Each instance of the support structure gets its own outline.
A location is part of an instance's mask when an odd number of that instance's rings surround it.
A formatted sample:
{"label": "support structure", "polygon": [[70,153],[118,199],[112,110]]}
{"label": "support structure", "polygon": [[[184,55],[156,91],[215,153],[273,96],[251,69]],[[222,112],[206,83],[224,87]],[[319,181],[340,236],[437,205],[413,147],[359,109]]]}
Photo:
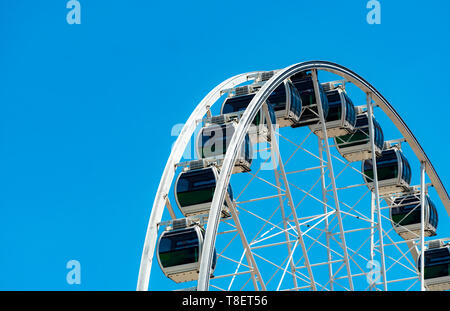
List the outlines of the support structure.
{"label": "support structure", "polygon": [[255,290],[261,289],[261,290],[265,291],[266,289],[262,276],[254,258],[249,245],[243,229],[239,219],[235,203],[231,201],[231,200],[228,194],[226,198],[227,205],[230,206],[231,215],[241,239],[242,244],[244,248],[246,259],[247,257],[247,262],[251,265],[252,269],[251,274]]}
{"label": "support structure", "polygon": [[[282,82],[298,72],[312,70],[314,77],[315,91],[318,102],[318,110],[325,136],[323,148],[327,156],[327,165],[332,187],[334,201],[336,208],[335,213],[339,223],[339,234],[344,252],[343,260],[332,260],[331,251],[328,254],[329,275],[333,276],[332,263],[343,261],[347,269],[347,276],[350,286],[354,290],[350,262],[357,251],[350,257],[345,239],[346,232],[343,227],[340,206],[330,150],[326,133],[326,127],[318,90],[317,70],[322,70],[337,74],[367,94],[370,94],[375,105],[381,108],[397,128],[422,164],[422,175],[426,173],[450,216],[450,198],[440,179],[422,148],[412,133],[388,101],[371,85],[357,74],[342,66],[330,62],[318,61],[311,61],[293,65],[275,72],[271,78],[264,83],[255,95],[242,116],[230,143],[223,161],[220,175],[218,179],[209,215],[202,253],[197,290],[209,290],[209,284],[210,270],[222,205],[226,197],[227,188],[238,152],[251,123],[267,98]],[[137,290],[147,290],[158,233],[158,226],[166,206],[172,219],[175,215],[168,197],[176,169],[176,165],[180,160],[200,119],[205,115],[210,115],[210,108],[222,96],[222,91],[232,88],[255,78],[258,73],[248,73],[233,77],[225,81],[212,90],[201,102],[188,119],[174,145],[164,170],[155,198],[146,234],[142,255]],[[373,215],[377,214],[380,237],[380,253],[383,260],[385,256],[380,213],[379,198],[375,194]],[[311,267],[315,266],[307,262],[307,255],[304,263],[310,272],[311,289],[315,287]],[[280,169],[278,176],[279,181],[283,180],[286,187],[290,187],[286,177],[287,173]],[[298,235],[302,236],[298,219],[294,212],[294,219]],[[292,196],[286,194],[290,207],[295,212]],[[423,214],[422,217],[422,257],[425,248],[423,238]],[[322,177],[325,177],[324,164],[323,158],[321,163]],[[256,283],[260,281],[264,284],[255,273],[252,280]],[[327,203],[325,199],[323,203],[325,214],[327,216]],[[305,247],[299,238],[296,246]],[[384,274],[384,285],[387,290],[387,281]],[[294,253],[292,249],[289,260],[292,260]],[[285,274],[290,261],[283,270]],[[421,282],[423,287],[423,268]],[[297,274],[294,267],[293,276]],[[333,289],[333,281],[329,285]],[[327,190],[324,184],[322,190]],[[426,192],[425,184],[422,188]],[[322,194],[326,197],[326,191]],[[306,249],[302,253],[307,254]],[[373,144],[373,133],[371,139]],[[290,238],[287,243],[291,243]]]}
{"label": "support structure", "polygon": [[388,291],[387,284],[386,273],[385,260],[382,225],[382,220],[380,202],[379,185],[378,181],[377,162],[375,148],[375,133],[373,121],[373,108],[372,97],[371,93],[367,93],[367,103],[368,117],[369,131],[371,150],[373,172],[374,172],[373,180],[374,186],[375,204],[375,208],[377,216],[377,228],[379,235],[379,246],[381,265],[381,270],[380,272],[383,279],[383,286],[385,291]]}
{"label": "support structure", "polygon": [[[285,186],[286,195],[288,200],[288,205],[290,206],[292,215],[297,233],[298,237],[298,241],[301,247],[303,255],[308,272],[309,277],[312,290],[316,291],[317,290],[307,251],[306,246],[304,242],[303,236],[298,219],[294,203],[289,184],[284,167],[276,137],[274,131],[274,126],[271,121],[269,113],[267,108],[267,104],[263,104],[263,109],[266,119],[268,122],[269,131],[271,136],[271,147],[272,157],[274,165],[278,164],[280,169],[282,179]],[[280,183],[278,170],[275,166],[274,169],[277,181],[278,187]],[[295,266],[292,259],[293,253],[289,249],[290,255],[290,263],[292,264],[294,273],[295,273]],[[285,219],[285,214],[282,202],[281,201],[281,205],[283,216],[283,222],[287,222],[287,219]],[[295,274],[294,275],[294,285],[296,289],[298,287]],[[287,230],[287,225],[284,229]]]}
{"label": "support structure", "polygon": [[323,140],[327,157],[327,161],[328,169],[332,187],[334,202],[335,206],[336,214],[338,221],[341,242],[344,255],[344,262],[346,267],[350,290],[353,290],[353,283],[349,257],[342,219],[340,208],[340,206],[335,179],[330,148],[328,141],[328,136],[326,126],[326,122],[322,106],[322,102],[321,95],[319,89],[319,84],[317,74],[317,70],[312,70],[312,77],[314,85],[314,89],[317,107],[318,109],[321,126],[322,126]]}
{"label": "support structure", "polygon": [[[325,162],[323,158],[323,145],[322,141],[318,136],[318,145],[319,149],[320,165],[321,183],[322,193],[323,209],[324,215],[328,215],[327,198],[327,193],[328,191],[326,186],[325,171]],[[330,289],[332,292],[334,288],[333,281],[333,266],[332,264],[333,258],[330,247],[331,247],[330,242],[330,237],[331,233],[329,230],[329,223],[328,217],[324,220],[325,224],[326,243],[327,251],[328,269]]]}
{"label": "support structure", "polygon": [[[371,214],[370,222],[371,220],[370,227],[370,245],[369,264],[366,266],[370,266],[370,275],[374,275],[373,266],[375,265],[373,265],[375,257],[375,238],[374,240],[375,232],[375,226],[374,228],[375,220],[375,195],[372,191],[371,194],[371,203],[370,216]],[[375,290],[376,286],[375,281],[374,283],[372,279],[368,280],[370,282],[370,286],[369,286],[371,290]]]}
{"label": "support structure", "polygon": [[421,212],[421,223],[420,246],[420,253],[421,251],[420,260],[420,283],[421,291],[425,291],[424,271],[425,267],[425,247],[424,238],[425,234],[424,230],[425,222],[425,205],[426,193],[425,172],[425,168],[426,164],[423,162],[421,162],[420,171],[420,190]]}

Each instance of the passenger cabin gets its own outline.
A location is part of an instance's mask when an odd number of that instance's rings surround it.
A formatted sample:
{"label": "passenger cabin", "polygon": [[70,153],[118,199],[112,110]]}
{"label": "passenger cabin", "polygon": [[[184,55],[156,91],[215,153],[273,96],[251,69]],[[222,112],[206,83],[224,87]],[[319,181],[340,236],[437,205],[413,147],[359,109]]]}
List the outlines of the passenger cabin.
{"label": "passenger cabin", "polygon": [[[383,195],[386,194],[405,192],[409,191],[409,187],[411,179],[411,169],[409,163],[401,150],[396,147],[392,147],[392,148],[382,151],[381,156],[376,159],[379,193]],[[373,160],[369,159],[362,162],[363,177],[368,186],[371,191],[374,191],[374,173],[372,161]]]}
{"label": "passenger cabin", "polygon": [[[198,157],[202,159],[207,159],[212,162],[213,160],[222,161],[224,158],[231,139],[235,132],[238,124],[237,118],[229,115],[220,115],[222,116],[213,117],[208,119],[204,122],[204,126],[200,131],[197,137],[196,144]],[[248,134],[246,134],[244,141],[241,146],[237,155],[233,170],[233,173],[247,172],[250,171],[252,160],[252,145]]]}
{"label": "passenger cabin", "polygon": [[[335,143],[339,153],[349,162],[356,162],[371,159],[372,155],[372,151],[369,133],[369,121],[367,113],[363,112],[356,116],[356,120],[355,127],[353,132],[342,136],[335,137]],[[384,144],[384,135],[381,127],[377,121],[373,117],[374,132],[375,152],[376,156],[380,156],[382,152]]]}
{"label": "passenger cabin", "polygon": [[[424,267],[424,279],[426,288],[429,290],[439,291],[450,290],[450,244],[447,243],[446,246],[440,239],[435,241],[430,241],[428,245],[428,249],[424,251],[425,258]],[[418,271],[421,271],[421,258],[419,255],[418,264]]]}
{"label": "passenger cabin", "polygon": [[[315,94],[314,85],[311,72],[307,71],[308,72],[301,72],[294,75],[290,78],[294,86],[299,92],[302,104],[302,110],[301,115],[299,121],[291,127],[298,127],[311,125],[317,123],[320,119],[319,114],[318,107]],[[324,114],[324,118],[326,119],[328,115],[328,110],[329,110],[327,98],[324,90],[321,84],[318,82],[320,96],[322,105],[322,109]]]}
{"label": "passenger cabin", "polygon": [[[294,125],[299,121],[302,109],[302,104],[299,92],[288,78],[274,90],[268,98],[267,102],[274,110],[278,127],[285,127]],[[261,85],[271,78],[275,71],[270,71],[259,74],[255,81],[256,83]]]}
{"label": "passenger cabin", "polygon": [[[228,96],[222,105],[221,110],[221,114],[231,114],[238,115],[240,118],[261,86],[258,87],[251,85],[233,88],[228,94]],[[256,143],[266,142],[270,141],[269,123],[262,107],[258,112],[252,123],[248,132],[250,140],[253,144]],[[272,105],[267,105],[271,123],[275,126],[277,121],[275,115]]]}
{"label": "passenger cabin", "polygon": [[[393,200],[390,210],[390,218],[395,231],[405,240],[414,239],[420,237],[421,231],[421,210],[422,212],[420,192],[412,190],[412,191],[404,195],[398,197]],[[431,236],[435,236],[438,222],[438,216],[436,208],[429,196],[426,196],[425,201],[425,209],[424,235],[428,237]]]}
{"label": "passenger cabin", "polygon": [[[330,138],[350,134],[354,131],[356,123],[356,114],[354,105],[341,84],[335,87],[333,83],[326,83],[324,86],[326,96],[328,104],[328,113],[325,121],[327,136]],[[312,131],[321,138],[325,138],[322,131],[322,124],[319,122],[309,126]]]}
{"label": "passenger cabin", "polygon": [[302,108],[302,104],[301,100],[300,95],[297,90],[292,84],[289,80],[286,80],[276,88],[269,97],[267,101],[273,108],[277,119],[277,123],[279,127],[284,127],[291,126],[297,123],[300,119]]}
{"label": "passenger cabin", "polygon": [[[266,102],[273,108],[276,118],[277,127],[284,127],[291,126],[299,121],[302,107],[300,95],[289,79],[286,79],[271,93]],[[255,85],[260,87],[274,75],[275,71],[269,71],[258,74],[255,80]]]}
{"label": "passenger cabin", "polygon": [[[197,161],[191,161],[188,168],[185,168],[178,176],[175,183],[175,196],[176,202],[182,213],[185,217],[209,213],[219,175],[219,170],[215,165],[211,165],[202,159]],[[226,218],[231,216],[229,209],[225,201],[221,213],[222,218]],[[230,183],[227,190],[231,201],[233,200],[233,195]]]}
{"label": "passenger cabin", "polygon": [[[172,226],[168,226],[159,238],[157,245],[157,256],[160,267],[165,275],[172,280],[177,283],[192,281],[197,280],[200,267],[200,262],[204,239],[205,231],[203,227],[184,218],[182,219],[173,220]],[[211,274],[215,270],[217,256],[215,252],[211,268]]]}

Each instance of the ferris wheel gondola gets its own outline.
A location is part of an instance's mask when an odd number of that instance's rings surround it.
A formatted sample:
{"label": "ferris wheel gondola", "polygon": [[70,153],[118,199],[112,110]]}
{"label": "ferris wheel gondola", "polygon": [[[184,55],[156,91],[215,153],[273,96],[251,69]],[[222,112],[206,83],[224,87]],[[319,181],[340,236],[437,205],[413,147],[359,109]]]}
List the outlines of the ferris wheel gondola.
{"label": "ferris wheel gondola", "polygon": [[[221,110],[221,114],[231,114],[240,116],[245,110],[255,95],[259,86],[257,85],[251,85],[249,86],[243,86],[230,90],[229,95],[222,105]],[[276,120],[275,113],[271,105],[268,105],[268,110],[271,121],[266,120],[266,116],[263,111],[263,109],[260,109],[253,121],[252,125],[248,132],[250,140],[253,144],[270,141],[270,132],[268,126],[271,124],[276,124]]]}
{"label": "ferris wheel gondola", "polygon": [[[441,291],[446,290],[450,290],[450,244],[444,245],[443,241],[439,240],[431,241],[429,243],[428,249],[426,249],[424,253],[425,257],[424,268],[424,275],[425,285],[428,289],[433,290],[437,290]],[[421,257],[419,257],[417,266],[419,271],[421,271]]]}
{"label": "ferris wheel gondola", "polygon": [[[331,83],[326,85],[327,90],[325,94],[327,99],[328,107],[328,113],[325,119],[327,135],[330,138],[354,133],[356,122],[356,115],[355,108],[353,103],[342,86],[335,86]],[[321,138],[323,138],[322,127],[319,122],[309,126],[312,131]]]}
{"label": "ferris wheel gondola", "polygon": [[[390,218],[395,231],[405,240],[412,239],[419,237],[421,233],[421,202],[420,193],[413,190],[401,196],[397,196],[390,207]],[[429,196],[426,196],[425,201],[425,211],[424,216],[425,220],[424,227],[424,232],[425,236],[435,236],[438,223],[438,216],[436,208]]]}
{"label": "ferris wheel gondola", "polygon": [[[383,195],[392,193],[405,192],[409,190],[411,179],[411,169],[408,161],[400,149],[393,147],[393,148],[382,151],[381,156],[376,161],[376,168],[378,177],[379,193]],[[363,177],[367,185],[372,192],[375,189],[373,164],[371,158],[362,162]]]}
{"label": "ferris wheel gondola", "polygon": [[[336,137],[334,138],[338,152],[348,161],[353,162],[361,161],[371,159],[372,150],[370,142],[370,136],[367,112],[361,112],[356,117],[355,127],[353,132],[345,135]],[[379,123],[378,123],[373,116],[374,134],[374,141],[375,153],[377,157],[380,156],[384,146],[384,136],[383,131]]]}
{"label": "ferris wheel gondola", "polygon": [[302,103],[300,95],[296,87],[295,88],[290,80],[286,80],[278,86],[272,93],[268,98],[267,102],[272,106],[276,116],[276,120],[277,124],[280,128],[290,126],[295,126],[299,121],[301,116],[302,110]]}
{"label": "ferris wheel gondola", "polygon": [[[302,104],[302,110],[300,118],[292,127],[298,127],[312,125],[317,123],[320,119],[318,108],[318,101],[315,94],[314,83],[312,75],[310,71],[301,72],[290,77],[290,79],[295,87],[299,92]],[[322,109],[325,119],[327,118],[329,111],[329,106],[326,94],[322,84],[318,83],[320,98]]]}
{"label": "ferris wheel gondola", "polygon": [[[161,269],[166,276],[177,283],[192,281],[198,279],[198,274],[200,267],[200,260],[203,247],[205,231],[203,227],[195,223],[190,222],[187,218],[174,220],[161,235],[158,241],[157,249],[158,261]],[[215,251],[211,269],[212,273],[216,265],[216,254]]]}
{"label": "ferris wheel gondola", "polygon": [[[192,161],[187,169],[180,173],[175,183],[175,197],[178,206],[185,217],[203,214],[207,214],[209,211],[213,197],[219,174],[219,169],[214,165],[206,166],[204,161]],[[229,207],[225,201],[222,210],[222,218],[230,217]],[[233,199],[233,191],[232,193],[231,183],[228,187],[228,194],[231,200]]]}
{"label": "ferris wheel gondola", "polygon": [[[229,144],[238,124],[238,118],[230,115],[222,115],[220,116],[211,118],[205,122],[205,126],[201,129],[197,137],[196,148],[197,146],[197,153],[200,159],[206,159],[222,161],[226,154]],[[252,145],[248,133],[246,133],[245,142],[241,147],[234,165],[233,173],[247,172],[250,171],[252,160]]]}

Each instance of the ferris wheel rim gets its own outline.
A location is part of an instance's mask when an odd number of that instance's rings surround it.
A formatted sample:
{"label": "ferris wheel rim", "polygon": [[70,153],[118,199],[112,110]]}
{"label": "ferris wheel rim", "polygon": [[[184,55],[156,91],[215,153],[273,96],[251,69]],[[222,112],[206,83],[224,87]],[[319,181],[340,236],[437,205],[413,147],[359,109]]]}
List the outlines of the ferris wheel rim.
{"label": "ferris wheel rim", "polygon": [[[261,92],[270,88],[275,89],[280,83],[297,72],[314,69],[328,71],[346,78],[364,92],[373,94],[374,103],[381,108],[400,131],[420,161],[426,163],[427,172],[447,211],[450,216],[450,200],[448,194],[431,162],[416,138],[390,103],[368,82],[357,74],[343,66],[327,61],[309,61],[292,65],[278,71],[256,94],[242,118],[236,132],[245,133],[244,120],[252,120],[252,114],[260,109],[264,100]],[[174,165],[179,161],[186,145],[186,137],[191,137],[193,132],[193,124],[204,116],[208,110],[221,95],[222,91],[252,79],[250,77],[263,71],[258,71],[237,75],[224,81],[213,89],[200,103],[195,109],[184,126],[182,132],[176,141],[165,167],[153,206],[148,227],[142,255],[137,290],[147,290],[148,286],[152,259],[149,252],[148,239],[151,231],[155,232],[154,225],[161,220],[164,205],[163,198],[168,192],[168,188],[172,182],[174,173],[170,173]],[[206,232],[205,240],[209,238],[209,251],[202,254],[203,263],[200,272],[198,283],[198,290],[207,290],[209,281],[208,260],[206,256],[211,257],[214,242],[211,238],[208,228],[215,227],[217,233],[217,225],[213,226],[208,225]],[[225,197],[212,202],[209,220],[216,209],[215,205],[220,206],[219,200],[223,201]],[[224,165],[227,158],[230,164],[237,155],[229,156],[230,150],[237,150],[238,146],[228,150],[224,160]],[[227,188],[229,177],[227,182],[216,188],[216,192]],[[291,68],[297,69],[295,73],[287,74]],[[172,156],[175,149],[177,154]],[[215,192],[214,198],[218,197]],[[276,79],[281,80],[274,83]],[[152,237],[154,241],[156,236]]]}

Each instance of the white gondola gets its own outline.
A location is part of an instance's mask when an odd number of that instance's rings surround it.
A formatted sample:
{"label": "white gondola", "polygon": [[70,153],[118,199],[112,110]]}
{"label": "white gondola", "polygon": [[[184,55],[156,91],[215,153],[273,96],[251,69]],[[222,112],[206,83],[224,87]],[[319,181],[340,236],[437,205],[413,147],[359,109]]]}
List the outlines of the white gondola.
{"label": "white gondola", "polygon": [[276,88],[269,97],[267,101],[274,109],[277,122],[278,126],[281,127],[294,126],[292,125],[297,124],[300,119],[302,108],[302,104],[300,96],[297,89],[295,88],[290,80],[286,80]]}
{"label": "white gondola", "polygon": [[[298,91],[300,95],[302,106],[302,110],[301,115],[299,121],[291,127],[298,127],[311,125],[316,124],[320,120],[319,116],[318,107],[315,94],[313,78],[311,72],[307,71],[308,72],[302,72],[290,77],[291,81],[294,86]],[[322,105],[323,114],[325,119],[327,118],[329,109],[328,105],[328,101],[322,84],[318,83],[319,88],[319,92]]]}
{"label": "white gondola", "polygon": [[[353,133],[356,125],[356,114],[354,105],[342,85],[334,86],[333,83],[328,83],[324,85],[328,104],[328,112],[325,122],[327,134],[329,138],[340,136]],[[323,140],[322,125],[320,123],[315,123],[309,126],[312,132],[317,135]]]}
{"label": "white gondola", "polygon": [[[379,189],[379,193],[383,195],[387,194],[405,192],[409,191],[409,189],[411,178],[411,169],[409,163],[401,150],[396,147],[393,147],[382,152],[380,157],[376,159],[377,167],[377,172]],[[374,181],[373,183],[374,173],[372,162],[373,160],[369,159],[362,162],[362,167],[363,177],[367,185],[371,191],[374,191]]]}
{"label": "white gondola", "polygon": [[[198,157],[202,159],[207,159],[211,162],[215,160],[219,162],[223,160],[232,137],[234,134],[238,124],[238,118],[235,116],[225,114],[207,119],[204,124],[205,125],[200,131],[197,137],[196,144]],[[233,173],[247,172],[250,171],[252,160],[252,145],[248,134],[247,134],[243,143],[242,144],[234,164]]]}
{"label": "white gondola", "polygon": [[[429,241],[428,248],[424,252],[425,257],[424,268],[424,276],[425,286],[428,290],[439,291],[450,290],[450,244],[444,245],[442,240]],[[421,271],[421,258],[419,255],[418,264],[418,271]]]}
{"label": "white gondola", "polygon": [[[221,114],[232,114],[240,117],[248,106],[261,86],[259,85],[250,85],[246,86],[237,87],[229,91],[228,96],[222,105],[221,110]],[[268,126],[269,123],[262,107],[258,112],[248,132],[252,144],[270,141],[270,132]],[[277,121],[273,110],[272,105],[267,105],[271,121],[274,127]]]}
{"label": "white gondola", "polygon": [[[203,160],[198,160],[189,162],[189,167],[186,167],[178,176],[176,180],[174,189],[176,202],[182,213],[186,217],[209,213],[214,193],[219,175],[219,169],[214,165],[209,164]],[[229,209],[225,201],[221,213],[223,219],[231,216]],[[228,194],[231,200],[233,200],[233,195],[231,186],[229,183],[228,190]]]}
{"label": "white gondola", "polygon": [[[203,246],[205,231],[203,227],[195,223],[191,223],[187,218],[172,221],[172,226],[165,227],[167,228],[161,235],[158,241],[157,248],[157,256],[159,265],[165,275],[172,280],[177,283],[192,281],[197,280],[200,267],[200,259]],[[211,269],[212,274],[216,264],[216,254],[215,252]]]}
{"label": "white gondola", "polygon": [[[412,189],[411,191],[401,196],[396,197],[392,202],[390,209],[390,218],[394,229],[404,240],[419,238],[421,233],[421,201],[420,192]],[[425,215],[424,232],[425,236],[435,236],[438,222],[438,216],[436,208],[429,196],[426,196],[425,203],[425,210],[424,217]]]}
{"label": "white gondola", "polygon": [[[267,100],[268,106],[272,106],[275,114],[277,126],[280,127],[284,127],[293,126],[299,122],[302,111],[302,104],[299,92],[296,87],[294,87],[290,79],[286,79],[271,93]],[[256,76],[255,83],[250,87],[257,90],[273,76],[275,72],[274,71],[261,72]]]}
{"label": "white gondola", "polygon": [[[275,113],[277,125],[281,128],[284,127],[293,126],[299,122],[302,111],[302,104],[299,92],[294,86],[290,80],[291,79],[287,79],[275,89],[268,98],[267,103],[271,105]],[[274,74],[274,71],[267,71],[269,72],[264,72],[258,75],[256,79],[256,83],[261,85],[271,78]]]}
{"label": "white gondola", "polygon": [[[338,151],[347,161],[352,162],[362,161],[367,159],[371,159],[372,155],[372,150],[370,142],[368,116],[366,112],[362,112],[356,116],[355,130],[351,133],[346,135],[340,136],[334,138]],[[377,121],[373,117],[374,132],[375,152],[376,156],[380,156],[384,145],[384,135],[381,127]]]}

